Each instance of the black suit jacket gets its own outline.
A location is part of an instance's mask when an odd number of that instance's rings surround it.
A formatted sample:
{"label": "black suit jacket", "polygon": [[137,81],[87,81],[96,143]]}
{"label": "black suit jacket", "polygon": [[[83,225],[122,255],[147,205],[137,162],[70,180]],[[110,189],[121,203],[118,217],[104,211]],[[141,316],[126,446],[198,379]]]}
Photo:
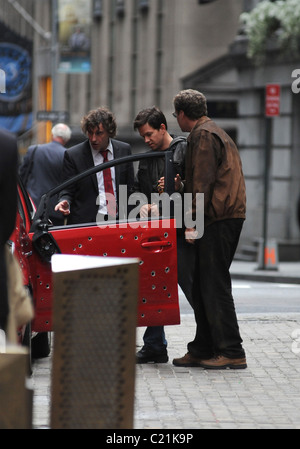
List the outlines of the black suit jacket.
{"label": "black suit jacket", "polygon": [[5,329],[8,312],[7,283],[6,279],[5,248],[5,244],[13,232],[15,225],[17,206],[17,183],[18,155],[17,142],[14,136],[4,130],[0,130],[0,328]]}
{"label": "black suit jacket", "polygon": [[[97,204],[97,198],[99,194],[96,173],[61,192],[59,199],[60,201],[64,199],[68,200],[71,212],[68,218],[68,224],[95,222],[99,206]],[[90,146],[89,140],[87,140],[65,151],[63,167],[63,179],[66,180],[94,166],[93,158]],[[118,165],[115,168],[116,185],[118,206],[119,218],[125,218],[125,205],[119,203],[119,185],[126,185],[127,189],[128,195],[132,194],[134,181],[134,171],[132,162],[124,164]],[[129,144],[113,139],[111,139],[115,159],[126,156],[131,155],[131,148]]]}
{"label": "black suit jacket", "polygon": [[[34,155],[32,168],[29,175],[26,187],[36,207],[39,205],[41,197],[51,189],[59,185],[62,180],[62,171],[65,147],[57,142],[53,141],[49,143],[38,145]],[[54,209],[58,200],[58,196],[56,195],[50,199],[50,206],[49,217],[54,225],[58,225],[63,224],[63,215],[59,212],[55,212]],[[22,164],[20,168],[20,176],[23,181],[29,166],[33,152],[37,145],[34,145],[29,147]]]}

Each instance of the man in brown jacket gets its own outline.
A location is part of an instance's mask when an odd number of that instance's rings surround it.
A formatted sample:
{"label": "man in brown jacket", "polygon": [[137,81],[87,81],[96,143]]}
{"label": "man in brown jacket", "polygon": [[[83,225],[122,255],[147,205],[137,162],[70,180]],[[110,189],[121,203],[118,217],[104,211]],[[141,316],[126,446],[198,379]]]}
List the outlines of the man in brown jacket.
{"label": "man in brown jacket", "polygon": [[192,208],[187,212],[194,221],[198,212],[196,198],[197,194],[204,194],[204,232],[202,238],[195,228],[186,228],[186,238],[188,242],[195,245],[197,261],[193,289],[193,299],[195,318],[197,326],[195,338],[188,345],[188,352],[184,357],[172,360],[175,366],[197,366],[209,369],[241,369],[247,367],[245,354],[242,344],[232,295],[231,280],[229,269],[235,253],[245,218],[246,204],[245,184],[240,157],[236,146],[230,137],[207,116],[207,105],[205,96],[197,91],[189,89],[180,92],[174,99],[175,115],[182,131],[189,132],[186,160],[186,176],[185,193],[192,193]]}

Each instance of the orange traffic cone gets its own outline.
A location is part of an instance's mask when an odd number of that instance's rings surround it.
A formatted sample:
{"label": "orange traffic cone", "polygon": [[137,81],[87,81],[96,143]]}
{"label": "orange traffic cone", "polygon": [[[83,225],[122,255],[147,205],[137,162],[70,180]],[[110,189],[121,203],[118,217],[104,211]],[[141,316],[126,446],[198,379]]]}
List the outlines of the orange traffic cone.
{"label": "orange traffic cone", "polygon": [[264,247],[264,242],[262,238],[259,242],[258,263],[259,264],[258,269],[274,270],[278,270],[278,248],[277,241],[274,239],[268,239],[265,246]]}

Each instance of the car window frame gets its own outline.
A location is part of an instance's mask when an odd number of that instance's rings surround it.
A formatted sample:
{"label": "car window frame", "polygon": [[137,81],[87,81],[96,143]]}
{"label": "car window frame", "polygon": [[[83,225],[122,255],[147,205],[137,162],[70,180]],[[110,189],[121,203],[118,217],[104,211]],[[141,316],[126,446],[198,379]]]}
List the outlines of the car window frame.
{"label": "car window frame", "polygon": [[[171,196],[175,190],[173,158],[173,152],[168,150],[161,152],[151,152],[135,154],[97,165],[71,178],[43,195],[34,218],[33,223],[29,232],[32,243],[35,267],[39,272],[39,280],[35,279],[36,284],[34,290],[37,298],[36,306],[38,310],[42,310],[43,313],[38,313],[34,323],[34,329],[39,332],[44,331],[51,328],[51,319],[47,319],[45,325],[45,315],[47,308],[52,307],[46,300],[46,294],[43,289],[48,292],[51,284],[47,280],[44,273],[49,273],[49,265],[54,254],[62,253],[59,240],[57,240],[57,233],[63,232],[67,229],[76,232],[76,229],[95,227],[99,228],[97,232],[101,232],[102,224],[92,223],[76,223],[68,225],[53,226],[48,219],[50,198],[73,183],[77,182],[107,168],[124,163],[132,162],[144,159],[160,157],[165,157],[165,186],[164,191]],[[148,313],[139,316],[137,326],[154,325],[162,325],[179,324],[180,318],[178,291],[176,286],[176,298],[173,294],[172,300],[168,300],[168,304],[164,304],[164,308],[154,309],[149,299],[143,306]],[[174,246],[174,256],[172,260],[176,269],[170,270],[177,286],[177,252],[176,221],[172,215],[172,208],[170,207],[169,221],[164,215],[154,219],[159,222],[154,224],[149,224],[149,229],[154,228],[154,232],[165,232],[168,228],[172,231]],[[147,219],[121,219],[106,223],[108,233],[111,224],[113,228],[125,222],[130,226],[131,222],[141,222],[143,229],[143,222],[152,220],[152,216]],[[152,240],[144,251],[158,251],[153,246]],[[153,314],[155,314],[155,324],[151,324],[153,321]],[[43,297],[42,303],[38,298]],[[131,231],[134,233],[134,226]],[[173,307],[171,314],[170,307]],[[164,221],[168,227],[164,226]],[[153,289],[153,283],[150,287]]]}
{"label": "car window frame", "polygon": [[[165,186],[164,191],[171,196],[175,190],[174,186],[173,151],[169,150],[163,151],[154,151],[143,153],[139,153],[119,158],[114,159],[110,161],[96,165],[65,181],[56,187],[50,190],[42,196],[40,202],[37,206],[37,209],[34,215],[30,232],[36,233],[42,229],[45,230],[50,227],[49,218],[49,203],[51,198],[67,187],[103,170],[120,165],[124,163],[140,161],[140,160],[160,157],[165,159]],[[88,223],[84,224],[81,223],[80,226],[88,225]],[[172,218],[172,210],[171,208],[170,218]]]}

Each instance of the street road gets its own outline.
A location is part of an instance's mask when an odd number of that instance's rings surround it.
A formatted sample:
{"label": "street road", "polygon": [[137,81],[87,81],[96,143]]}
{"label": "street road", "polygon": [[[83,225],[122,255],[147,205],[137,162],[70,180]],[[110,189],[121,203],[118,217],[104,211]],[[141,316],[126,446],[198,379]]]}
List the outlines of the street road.
{"label": "street road", "polygon": [[[300,284],[281,284],[266,282],[258,282],[233,280],[233,295],[237,313],[300,313]],[[193,312],[181,290],[180,290],[180,309],[182,314],[188,314]]]}

